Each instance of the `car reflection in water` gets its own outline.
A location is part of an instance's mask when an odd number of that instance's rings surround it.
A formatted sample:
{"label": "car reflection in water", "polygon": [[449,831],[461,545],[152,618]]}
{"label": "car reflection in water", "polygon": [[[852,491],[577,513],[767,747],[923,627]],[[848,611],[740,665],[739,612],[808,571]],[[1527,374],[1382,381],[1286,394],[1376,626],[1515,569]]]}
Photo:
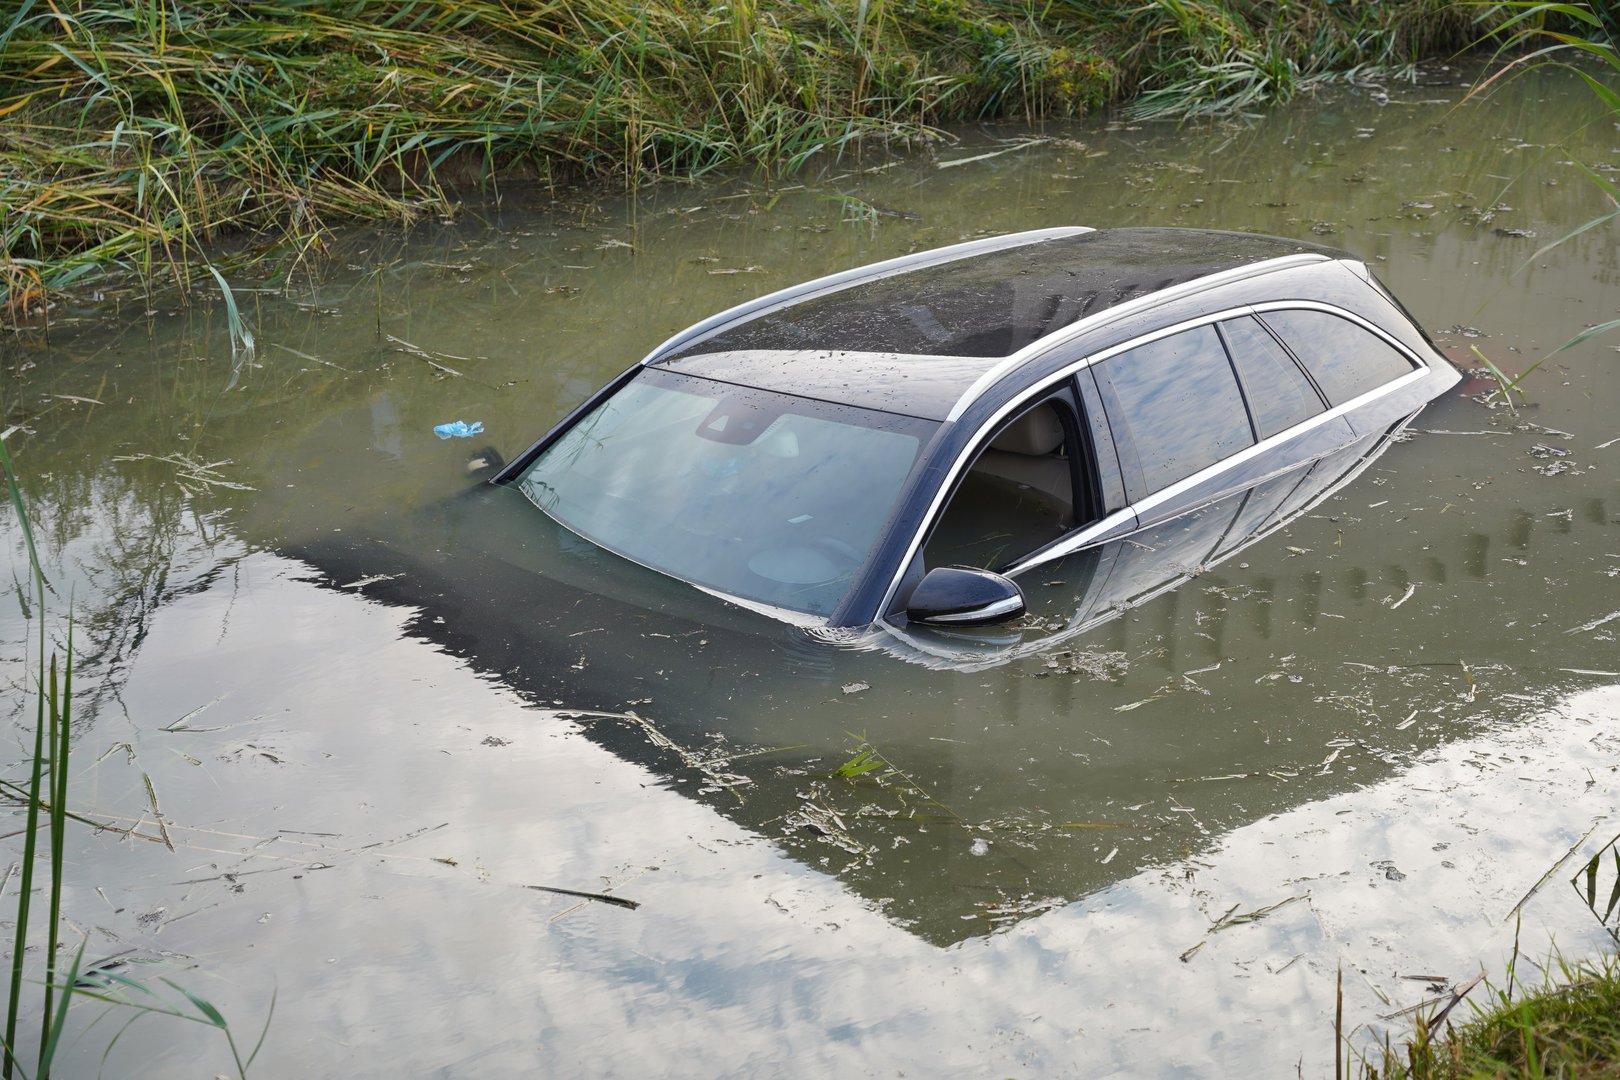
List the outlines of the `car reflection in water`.
{"label": "car reflection in water", "polygon": [[[1156,674],[1126,678],[1109,621],[1240,553],[1258,563],[1290,558],[1281,538],[1271,536],[1355,478],[1399,438],[1399,424],[1185,515],[1047,564],[1026,588],[1031,613],[1014,623],[953,629],[888,626],[840,631],[790,626],[621,559],[543,517],[510,488],[479,486],[425,514],[406,514],[368,531],[354,525],[290,552],[319,568],[321,584],[346,591],[363,580],[368,598],[415,609],[405,631],[457,656],[543,707],[563,711],[587,736],[881,905],[889,918],[928,940],[946,945],[1095,891],[1153,861],[1177,857],[1215,835],[1349,782],[1373,780],[1374,770],[1247,788],[1237,801],[1225,789],[1178,789],[1165,801],[1164,779],[1211,773],[1299,773],[1297,742],[1313,747],[1334,737],[1341,719],[1325,714],[1229,725],[1194,715],[1165,727],[1165,712],[1120,713],[1150,693]],[[835,774],[867,739],[884,765],[854,783]],[[1193,654],[1203,628],[1184,624],[1154,647]],[[1231,710],[1271,708],[1245,680],[1225,690]],[[1091,834],[1070,825],[1109,825],[1101,854]],[[1075,678],[1082,662],[1099,662],[1109,670]]]}

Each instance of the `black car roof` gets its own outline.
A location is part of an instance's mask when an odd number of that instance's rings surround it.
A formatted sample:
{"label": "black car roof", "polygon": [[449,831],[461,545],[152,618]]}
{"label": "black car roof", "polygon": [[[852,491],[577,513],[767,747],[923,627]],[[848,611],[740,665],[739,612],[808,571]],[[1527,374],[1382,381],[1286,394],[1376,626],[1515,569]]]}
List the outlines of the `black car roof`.
{"label": "black car roof", "polygon": [[874,274],[752,311],[744,308],[706,333],[654,353],[648,362],[688,374],[853,404],[938,417],[997,362],[1074,323],[1127,302],[1258,263],[1304,253],[1344,259],[1344,252],[1306,242],[1252,234],[1184,229],[1124,228],[1092,231],[1032,234],[1007,246],[907,268],[874,268]]}

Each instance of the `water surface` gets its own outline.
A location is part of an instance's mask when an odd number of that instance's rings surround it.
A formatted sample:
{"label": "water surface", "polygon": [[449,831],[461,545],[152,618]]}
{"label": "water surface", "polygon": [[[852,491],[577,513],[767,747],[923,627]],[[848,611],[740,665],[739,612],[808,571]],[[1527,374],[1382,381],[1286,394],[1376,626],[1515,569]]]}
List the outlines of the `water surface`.
{"label": "water surface", "polygon": [[[522,189],[452,226],[344,235],[320,281],[240,293],[258,349],[234,355],[220,304],[133,303],[116,316],[62,310],[50,333],[6,342],[4,404],[54,590],[47,625],[59,639],[71,598],[81,689],[74,770],[76,809],[155,840],[76,832],[67,912],[92,958],[119,956],[136,977],[168,976],[216,1002],[250,1045],[275,995],[275,1015],[257,1072],[368,1075],[1177,1075],[1331,1069],[1335,975],[1343,968],[1346,1025],[1364,1045],[1403,1031],[1400,1010],[1505,962],[1511,950],[1584,956],[1605,939],[1566,879],[1615,833],[1620,607],[1620,398],[1615,341],[1602,337],[1548,359],[1510,410],[1477,377],[1421,414],[1409,439],[1289,529],[1088,634],[982,670],[934,670],[883,651],[841,648],[576,548],[571,581],[524,573],[542,544],[569,545],[510,492],[467,498],[469,442],[435,440],[434,423],[482,420],[489,444],[510,455],[661,339],[714,310],[805,278],[978,235],[1063,224],[1205,226],[1326,240],[1365,258],[1458,363],[1521,372],[1585,326],[1620,316],[1612,229],[1537,250],[1605,209],[1572,160],[1620,169],[1616,129],[1575,78],[1528,77],[1466,104],[1460,74],[1434,70],[1419,84],[1333,88],[1254,121],[1201,127],[1107,125],[971,131],[908,155],[836,162],[784,184],[739,177],[561,204]],[[118,1040],[116,1072],[132,1076],[231,1068],[217,1033],[149,1017]],[[40,624],[11,603],[0,617],[13,729],[30,720],[28,646]],[[68,1061],[89,1076],[120,1021],[81,1010]],[[884,765],[852,782],[834,772],[864,747]],[[4,518],[13,579],[23,581],[20,533]],[[611,894],[634,909],[536,887]]]}

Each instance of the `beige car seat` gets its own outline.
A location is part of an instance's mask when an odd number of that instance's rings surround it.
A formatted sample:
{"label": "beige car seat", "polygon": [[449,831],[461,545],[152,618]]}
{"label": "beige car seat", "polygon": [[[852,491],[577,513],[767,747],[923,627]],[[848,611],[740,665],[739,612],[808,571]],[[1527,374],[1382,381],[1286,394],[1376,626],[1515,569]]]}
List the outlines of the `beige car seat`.
{"label": "beige car seat", "polygon": [[1031,489],[1059,506],[1066,520],[1073,520],[1073,481],[1069,459],[1059,454],[1065,443],[1065,429],[1053,404],[1044,403],[1026,412],[996,436],[974,465],[973,471],[1007,480]]}

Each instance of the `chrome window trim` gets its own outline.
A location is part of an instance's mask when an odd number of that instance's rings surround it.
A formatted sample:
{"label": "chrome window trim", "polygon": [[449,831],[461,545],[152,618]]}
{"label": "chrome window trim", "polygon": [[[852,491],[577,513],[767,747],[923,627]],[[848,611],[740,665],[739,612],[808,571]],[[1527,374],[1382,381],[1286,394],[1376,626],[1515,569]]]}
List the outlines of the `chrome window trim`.
{"label": "chrome window trim", "polygon": [[[975,672],[1049,651],[1061,643],[1092,630],[1155,599],[1163,593],[1185,585],[1190,578],[1180,578],[1142,594],[1127,603],[1106,607],[1082,621],[1071,622],[1055,634],[1032,641],[1024,640],[1012,646],[968,659],[964,653],[937,644],[906,626],[900,626],[884,621],[875,623],[873,640],[881,642],[883,634],[924,659],[892,652],[902,659],[932,667],[928,660],[943,660],[951,670]],[[1224,563],[1279,532],[1341,492],[1376,462],[1376,453],[1371,459],[1364,458],[1306,503],[1290,512],[1286,518],[1272,522],[1240,544],[1194,569],[1192,576],[1198,576]],[[1368,437],[1387,440],[1406,430],[1418,412],[1414,411],[1390,427],[1384,434]],[[844,644],[853,646],[858,643],[845,641]],[[881,643],[871,647],[885,648]]]}
{"label": "chrome window trim", "polygon": [[[1191,568],[1185,576],[1155,587],[1128,602],[1106,610],[1102,615],[1106,618],[1123,611],[1134,609],[1181,585],[1194,576],[1198,576],[1211,566],[1225,561],[1267,538],[1305,515],[1310,513],[1331,497],[1339,493],[1372,465],[1374,461],[1363,458],[1348,471],[1304,504],[1291,511],[1287,518],[1272,522],[1259,530],[1245,542],[1219,555],[1214,562]],[[1404,431],[1417,413],[1413,413],[1398,421],[1389,432],[1389,437]],[[1260,478],[1256,485],[1276,477],[1280,472]],[[1049,559],[1029,562],[1028,568],[1034,568]]]}
{"label": "chrome window trim", "polygon": [[747,321],[784,307],[869,281],[873,281],[931,265],[950,262],[973,256],[1097,231],[1087,226],[1063,226],[979,239],[913,253],[821,277],[785,288],[729,308],[677,333],[652,350],[639,364],[646,366],[681,347],[696,342],[735,322]]}
{"label": "chrome window trim", "polygon": [[[1055,542],[1051,547],[1037,551],[1027,558],[1002,571],[1003,575],[1010,578],[1027,570],[1064,557],[1088,545],[1136,516],[1134,507],[1128,507],[1111,514],[1076,533],[1073,537]],[[1112,539],[1123,539],[1145,530],[1134,529],[1129,532],[1120,534]]]}
{"label": "chrome window trim", "polygon": [[[1393,347],[1420,371],[1427,371],[1430,365],[1405,345],[1369,320],[1353,312],[1321,301],[1294,300],[1290,301],[1268,301],[1250,305],[1251,312],[1258,316],[1271,311],[1308,309],[1331,314],[1351,321]],[[1267,324],[1267,328],[1292,355],[1295,349]],[[1383,388],[1381,387],[1352,399],[1347,404],[1367,398]],[[1403,376],[1393,382],[1398,382],[1407,377]],[[1311,382],[1315,384],[1315,377],[1311,375]],[[1309,375],[1309,368],[1305,365],[1305,369]]]}
{"label": "chrome window trim", "polygon": [[[1073,553],[1132,514],[1138,517],[1234,466],[1275,448],[1282,442],[1340,418],[1346,414],[1428,376],[1432,370],[1427,362],[1364,318],[1342,308],[1319,301],[1297,300],[1246,304],[1176,323],[1078,360],[1017,394],[980,426],[979,433],[988,432],[1028,402],[1094,364],[1168,336],[1235,317],[1261,314],[1266,311],[1312,309],[1343,317],[1371,331],[1415,365],[1412,371],[1258,442],[1113,513],[1037,554],[1039,558],[1016,564],[1005,572],[1008,577]],[[939,516],[947,495],[981,446],[977,436],[954,462],[932,500],[922,523],[899,561],[875,615],[882,622],[926,534]],[[1017,355],[1031,359],[1062,343],[1070,334],[1046,338]]]}
{"label": "chrome window trim", "polygon": [[1001,381],[1006,375],[1051,349],[1108,322],[1219,286],[1291,267],[1334,261],[1333,257],[1320,252],[1300,252],[1225,270],[1107,307],[1035,342],[990,368],[963,393],[946,417],[947,422],[955,421],[990,387]]}

